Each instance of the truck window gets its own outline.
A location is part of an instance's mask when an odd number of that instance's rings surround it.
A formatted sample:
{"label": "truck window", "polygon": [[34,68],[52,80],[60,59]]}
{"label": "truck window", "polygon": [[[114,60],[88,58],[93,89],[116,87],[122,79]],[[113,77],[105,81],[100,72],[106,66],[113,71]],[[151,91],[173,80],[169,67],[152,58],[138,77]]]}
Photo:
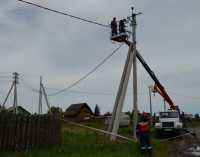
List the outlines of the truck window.
{"label": "truck window", "polygon": [[179,117],[178,112],[160,112],[160,117],[163,118],[178,118]]}

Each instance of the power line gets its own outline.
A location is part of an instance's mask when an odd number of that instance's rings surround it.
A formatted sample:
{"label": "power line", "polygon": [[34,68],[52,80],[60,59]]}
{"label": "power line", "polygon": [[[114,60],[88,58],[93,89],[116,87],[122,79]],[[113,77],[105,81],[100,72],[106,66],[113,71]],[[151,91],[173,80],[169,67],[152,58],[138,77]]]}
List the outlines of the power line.
{"label": "power line", "polygon": [[101,66],[109,59],[124,45],[122,44],[117,48],[110,54],[98,64],[89,72],[78,80],[73,83],[67,87],[56,92],[48,95],[49,96],[54,96],[64,92],[70,89],[78,84],[84,80],[93,73]]}
{"label": "power line", "polygon": [[[76,85],[85,79],[94,72],[102,65],[117,52],[123,45],[122,43],[118,48],[117,48],[110,54],[105,58],[96,66],[92,70],[77,81],[67,87],[63,89],[50,88],[46,87],[46,89],[58,90],[57,91],[57,92],[47,95],[50,96],[56,95],[63,92],[68,90]],[[113,95],[110,93],[97,92],[93,92],[79,91],[71,90],[68,92],[75,93],[82,93],[82,94],[84,93],[96,95]],[[39,93],[39,90],[35,88],[29,84],[21,78],[21,82],[25,87],[33,92],[38,93]]]}
{"label": "power line", "polygon": [[[100,95],[111,96],[111,95],[113,96],[117,93],[113,92],[101,91],[100,92],[94,91],[96,92],[92,91],[88,91],[76,90],[70,90],[67,92],[72,93],[79,94],[94,95]],[[61,89],[55,88],[44,87],[46,88],[44,89],[58,91]],[[146,93],[145,93],[144,93],[141,92],[137,94],[141,95],[146,95]],[[128,93],[129,96],[131,93]]]}
{"label": "power line", "polygon": [[[113,93],[109,92],[98,92],[88,91],[72,90],[67,91],[70,93],[80,94],[95,95],[105,95],[109,96],[111,95],[115,95],[113,91]],[[174,94],[174,95],[183,97],[192,99],[196,100],[200,100],[200,97],[197,97],[183,94],[175,92],[172,92],[171,90],[167,90],[170,92],[168,93]],[[25,86],[23,87],[25,87],[31,91],[35,93],[39,93],[39,90],[36,88],[35,88],[26,82],[25,82],[22,78],[20,82]],[[45,89],[50,90],[60,91],[60,89],[55,88],[51,88],[45,87]],[[138,93],[141,95],[145,95],[145,93]],[[0,92],[0,95],[3,95],[3,92]]]}
{"label": "power line", "polygon": [[[177,96],[179,96],[192,99],[195,100],[200,100],[200,97],[196,96],[187,95],[180,93],[175,92],[171,89],[168,90],[167,88],[167,92]],[[145,82],[147,81],[143,79],[143,83],[148,87],[150,86],[148,84],[150,83]]]}
{"label": "power line", "polygon": [[[113,95],[114,95],[114,93],[106,92],[96,92],[86,91],[74,90],[70,90],[67,92],[71,93],[80,94],[95,95],[110,95],[108,96]],[[47,89],[59,91],[61,89],[51,88],[46,87],[45,89],[49,90]]]}
{"label": "power line", "polygon": [[192,99],[200,100],[200,97],[191,96],[187,95],[174,92],[170,91],[168,92],[178,96],[186,97]]}
{"label": "power line", "polygon": [[[115,95],[114,93],[108,92],[101,92],[85,91],[73,90],[69,90],[69,93],[81,94],[94,95]],[[200,100],[200,97],[193,96],[189,95],[181,94],[182,93],[173,92],[172,90],[168,90],[168,92],[177,96],[179,96],[192,99],[196,100]],[[39,93],[39,90],[36,88],[35,88],[26,82],[22,79],[20,81],[24,86],[25,87],[31,91],[37,93]],[[61,90],[57,88],[53,88],[45,87],[45,89],[50,90],[61,91]],[[141,95],[145,95],[145,93],[138,93]],[[0,92],[0,95],[4,94],[2,93],[4,92]],[[52,94],[54,94],[53,92]]]}
{"label": "power line", "polygon": [[108,25],[107,25],[94,21],[84,18],[83,18],[76,16],[66,13],[52,9],[46,7],[35,3],[30,2],[23,0],[17,0],[19,1],[33,6],[46,10],[59,14],[67,16],[78,20],[86,22],[97,25],[108,28],[110,26]]}
{"label": "power line", "polygon": [[20,82],[28,89],[32,91],[32,92],[39,93],[39,90],[36,88],[35,88],[26,82],[21,78]]}

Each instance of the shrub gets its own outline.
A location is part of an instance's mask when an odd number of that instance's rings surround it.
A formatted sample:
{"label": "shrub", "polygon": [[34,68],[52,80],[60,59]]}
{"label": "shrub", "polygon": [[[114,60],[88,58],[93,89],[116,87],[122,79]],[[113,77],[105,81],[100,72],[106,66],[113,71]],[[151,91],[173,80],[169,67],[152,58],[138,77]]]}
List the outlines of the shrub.
{"label": "shrub", "polygon": [[194,117],[196,118],[194,119],[199,119],[200,118],[198,113],[196,113]]}

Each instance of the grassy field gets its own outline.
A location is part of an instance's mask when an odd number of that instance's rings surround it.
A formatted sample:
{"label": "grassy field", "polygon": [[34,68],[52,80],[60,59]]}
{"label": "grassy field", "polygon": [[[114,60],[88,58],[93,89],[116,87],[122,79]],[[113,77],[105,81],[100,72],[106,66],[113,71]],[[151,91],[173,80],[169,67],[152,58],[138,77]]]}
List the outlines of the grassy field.
{"label": "grassy field", "polygon": [[[0,157],[124,157],[141,157],[140,152],[137,143],[120,140],[114,143],[109,141],[103,134],[99,134],[79,127],[73,126],[69,124],[63,124],[63,143],[59,146],[50,146],[42,149],[28,150],[25,152],[16,152],[14,153],[10,152],[4,153],[0,153]],[[154,149],[153,156],[156,157],[169,157],[170,146],[169,142],[160,142],[156,140],[153,140],[153,145]],[[101,122],[93,122],[87,125],[98,127],[96,128],[102,128],[103,126]],[[131,131],[127,128],[120,129],[120,133],[127,135]]]}
{"label": "grassy field", "polygon": [[186,127],[196,128],[200,127],[200,119],[194,119],[189,122],[188,121],[186,125],[188,126]]}

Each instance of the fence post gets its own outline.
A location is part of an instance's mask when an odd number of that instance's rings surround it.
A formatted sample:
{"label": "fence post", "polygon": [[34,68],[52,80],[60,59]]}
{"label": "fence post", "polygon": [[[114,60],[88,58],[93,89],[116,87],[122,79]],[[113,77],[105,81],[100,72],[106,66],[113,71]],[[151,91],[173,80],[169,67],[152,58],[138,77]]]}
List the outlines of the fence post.
{"label": "fence post", "polygon": [[3,117],[1,112],[0,115],[0,151],[2,150],[2,146],[3,132]]}

